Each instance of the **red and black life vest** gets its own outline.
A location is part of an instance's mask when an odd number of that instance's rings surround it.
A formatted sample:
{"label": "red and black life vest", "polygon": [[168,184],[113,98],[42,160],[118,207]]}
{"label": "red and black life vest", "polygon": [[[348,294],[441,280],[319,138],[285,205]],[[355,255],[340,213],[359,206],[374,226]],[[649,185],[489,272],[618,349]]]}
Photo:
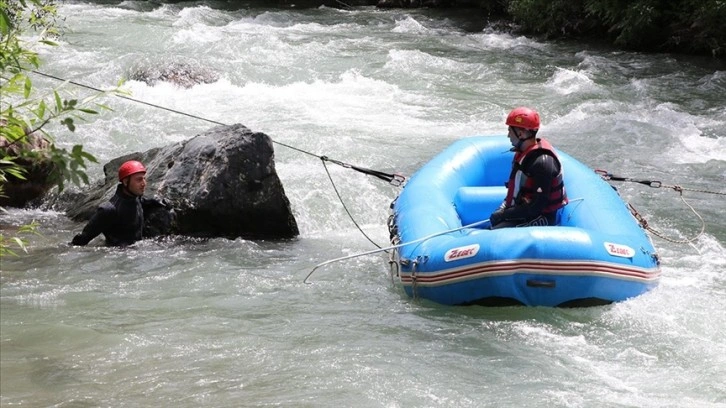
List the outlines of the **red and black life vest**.
{"label": "red and black life vest", "polygon": [[[535,192],[534,179],[528,175],[528,165],[527,159],[542,154],[548,154],[555,158],[560,167],[558,174],[552,179],[549,199],[547,205],[543,211],[543,214],[549,214],[554,212],[568,203],[567,197],[563,180],[563,172],[561,164],[551,144],[547,141],[543,139],[537,139],[537,142],[524,151],[515,153],[512,169],[509,180],[507,183],[507,195],[505,199],[505,204],[507,208],[515,205],[530,202],[533,200]],[[546,152],[539,152],[533,153],[539,150],[543,150]]]}

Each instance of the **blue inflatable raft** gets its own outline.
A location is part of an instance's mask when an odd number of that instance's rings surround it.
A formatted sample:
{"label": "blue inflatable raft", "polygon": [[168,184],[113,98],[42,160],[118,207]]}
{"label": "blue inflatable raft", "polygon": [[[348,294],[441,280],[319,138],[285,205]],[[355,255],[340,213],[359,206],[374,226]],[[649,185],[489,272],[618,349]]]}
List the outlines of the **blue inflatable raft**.
{"label": "blue inflatable raft", "polygon": [[557,226],[489,229],[489,223],[482,223],[502,202],[506,194],[505,182],[508,178],[513,154],[507,137],[503,136],[469,137],[458,141],[434,158],[411,177],[393,204],[389,227],[393,244],[396,248],[392,255],[395,272],[408,296],[424,298],[446,305],[511,305],[576,307],[608,304],[637,296],[655,287],[660,277],[659,260],[651,241],[614,188],[592,170],[567,154],[558,151],[570,203],[559,211]]}

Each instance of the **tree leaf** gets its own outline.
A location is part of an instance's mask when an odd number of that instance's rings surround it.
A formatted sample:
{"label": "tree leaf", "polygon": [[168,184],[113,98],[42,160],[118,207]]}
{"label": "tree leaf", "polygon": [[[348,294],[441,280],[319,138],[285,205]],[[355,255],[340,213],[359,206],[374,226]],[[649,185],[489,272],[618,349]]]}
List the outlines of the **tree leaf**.
{"label": "tree leaf", "polygon": [[46,105],[44,100],[41,100],[39,104],[37,112],[37,116],[42,119],[44,117],[46,109]]}
{"label": "tree leaf", "polygon": [[53,91],[56,105],[56,112],[60,113],[63,109],[63,104],[61,99],[60,96],[56,90]]}
{"label": "tree leaf", "polygon": [[113,111],[113,109],[106,105],[97,103],[95,105],[99,108],[104,110]]}
{"label": "tree leaf", "polygon": [[74,132],[75,130],[75,126],[73,122],[73,118],[69,117],[65,118],[66,119],[61,120],[61,124],[65,125],[71,132]]}
{"label": "tree leaf", "polygon": [[0,255],[8,254],[8,255],[16,257],[19,256],[15,252],[11,250],[6,246],[0,246]]}
{"label": "tree leaf", "polygon": [[12,25],[10,20],[6,12],[4,7],[0,9],[0,32],[3,36],[7,36],[9,33],[11,25]]}
{"label": "tree leaf", "polygon": [[89,153],[84,151],[84,152],[81,153],[82,157],[83,157],[87,160],[94,163],[98,163],[98,161],[96,157]]}
{"label": "tree leaf", "polygon": [[29,77],[26,77],[24,85],[24,98],[27,99],[29,98],[32,88],[32,83]]}
{"label": "tree leaf", "polygon": [[27,253],[28,252],[27,249],[25,242],[21,239],[17,237],[12,237],[11,240],[13,240],[20,249]]}
{"label": "tree leaf", "polygon": [[[11,167],[9,168],[5,168],[4,170],[6,173],[11,175],[20,180],[26,180],[25,174],[28,172],[24,169],[20,167]],[[15,165],[15,163],[12,164]]]}

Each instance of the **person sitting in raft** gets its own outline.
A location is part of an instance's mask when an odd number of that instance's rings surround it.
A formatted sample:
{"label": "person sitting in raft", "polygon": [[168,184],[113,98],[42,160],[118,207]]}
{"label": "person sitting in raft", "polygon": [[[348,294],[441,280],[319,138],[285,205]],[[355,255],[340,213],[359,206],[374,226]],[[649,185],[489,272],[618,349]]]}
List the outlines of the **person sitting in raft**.
{"label": "person sitting in raft", "polygon": [[568,203],[565,189],[561,164],[551,144],[544,139],[535,138],[540,126],[540,116],[535,110],[525,107],[517,107],[510,112],[505,123],[508,127],[508,136],[515,152],[509,179],[507,183],[507,195],[501,206],[490,215],[491,229],[513,227],[555,225],[557,211]]}
{"label": "person sitting in raft", "polygon": [[126,161],[120,167],[118,173],[119,182],[114,196],[107,202],[100,205],[95,213],[81,232],[73,237],[71,244],[84,246],[100,234],[104,235],[107,246],[125,246],[130,245],[142,239],[144,224],[144,211],[149,208],[164,207],[164,203],[155,199],[149,199],[142,197],[146,187],[146,169],[140,161]]}

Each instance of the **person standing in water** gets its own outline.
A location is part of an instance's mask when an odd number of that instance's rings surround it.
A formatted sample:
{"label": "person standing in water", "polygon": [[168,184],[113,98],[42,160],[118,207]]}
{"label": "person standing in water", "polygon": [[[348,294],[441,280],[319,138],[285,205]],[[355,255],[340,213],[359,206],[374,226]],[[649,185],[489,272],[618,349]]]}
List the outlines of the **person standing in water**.
{"label": "person standing in water", "polygon": [[118,170],[118,184],[114,196],[107,202],[100,205],[95,213],[81,232],[73,237],[71,244],[85,246],[98,235],[103,234],[105,238],[107,246],[125,246],[130,245],[142,239],[144,224],[144,211],[145,207],[165,206],[156,199],[147,199],[143,197],[146,186],[146,169],[140,161],[125,161]]}

